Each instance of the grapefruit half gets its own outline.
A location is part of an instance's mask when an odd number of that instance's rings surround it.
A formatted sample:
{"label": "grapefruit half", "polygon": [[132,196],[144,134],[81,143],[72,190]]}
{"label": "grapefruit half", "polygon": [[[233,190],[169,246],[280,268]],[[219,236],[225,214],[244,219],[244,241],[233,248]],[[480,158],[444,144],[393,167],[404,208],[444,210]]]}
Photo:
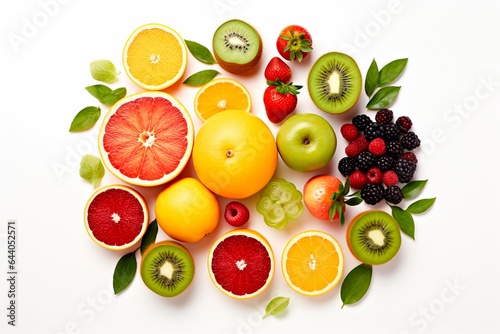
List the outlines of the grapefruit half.
{"label": "grapefruit half", "polygon": [[154,186],[161,185],[175,178],[185,167],[191,155],[194,139],[194,129],[192,120],[189,113],[182,103],[168,93],[145,91],[125,97],[112,106],[104,118],[100,130],[98,142],[100,154],[104,164],[111,173],[121,180],[127,183],[140,186]]}

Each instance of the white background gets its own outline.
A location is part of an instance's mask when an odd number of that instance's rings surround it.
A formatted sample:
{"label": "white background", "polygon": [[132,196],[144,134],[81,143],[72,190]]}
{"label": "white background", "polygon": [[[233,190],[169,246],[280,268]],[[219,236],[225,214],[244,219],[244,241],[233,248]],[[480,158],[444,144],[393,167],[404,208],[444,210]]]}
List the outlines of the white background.
{"label": "white background", "polygon": [[[4,3],[0,16],[1,69],[0,156],[0,267],[7,273],[6,223],[10,218],[17,221],[18,242],[17,329],[7,325],[7,281],[0,278],[1,333],[137,333],[142,332],[211,333],[331,332],[340,333],[498,333],[500,308],[498,238],[499,234],[498,191],[500,184],[496,164],[500,94],[499,2],[495,1],[413,1],[405,0],[308,2],[291,0],[284,2],[237,0],[182,1],[86,1],[29,0]],[[78,176],[78,164],[82,153],[98,154],[96,143],[97,127],[87,133],[69,134],[68,128],[76,112],[97,102],[83,88],[96,83],[90,76],[88,67],[91,60],[104,58],[113,61],[122,72],[114,87],[126,86],[131,93],[140,90],[130,82],[121,68],[121,50],[129,34],[138,26],[153,21],[174,27],[183,37],[209,46],[214,30],[227,19],[242,18],[255,26],[263,36],[264,52],[260,67],[248,75],[235,77],[214,66],[203,65],[190,56],[186,76],[207,67],[221,70],[221,75],[239,79],[252,92],[254,113],[265,118],[261,96],[265,88],[263,69],[270,58],[278,54],[273,44],[281,28],[292,23],[306,25],[313,37],[314,51],[306,62],[292,65],[294,83],[305,84],[312,61],[327,51],[346,51],[356,59],[364,76],[373,57],[381,65],[398,58],[409,57],[407,68],[397,83],[403,87],[392,109],[396,115],[409,115],[424,145],[417,151],[420,161],[416,178],[430,180],[420,198],[437,197],[434,208],[416,218],[416,241],[404,236],[402,247],[394,261],[375,268],[370,291],[360,303],[341,309],[340,286],[318,298],[303,297],[288,289],[279,269],[268,291],[249,301],[232,300],[216,290],[209,279],[205,264],[207,251],[215,237],[230,228],[223,220],[210,238],[188,246],[195,258],[197,273],[188,291],[174,299],[165,299],[150,292],[137,275],[131,286],[119,296],[113,296],[111,282],[114,266],[123,253],[101,249],[88,238],[83,225],[83,207],[94,189]],[[307,212],[283,231],[272,230],[254,210],[249,227],[259,230],[271,241],[278,264],[285,242],[298,231],[316,227],[332,234],[345,246],[345,226],[313,219]],[[326,115],[313,106],[305,87],[300,95],[296,113],[314,112],[327,118],[339,135],[340,125],[364,110],[367,98],[363,93],[355,110],[341,116]],[[266,304],[275,294],[291,297],[289,309],[282,316],[260,319]],[[191,110],[196,88],[177,85],[169,90]],[[312,174],[293,173],[281,161],[276,174],[294,181],[299,189]],[[337,174],[336,166],[346,144],[339,136],[337,152],[329,167],[321,171]],[[152,207],[159,188],[141,189]],[[346,273],[358,264],[346,247]],[[118,182],[108,172],[101,185]],[[349,209],[348,220],[365,206]],[[253,211],[255,198],[244,201]],[[196,129],[201,124],[193,113]],[[168,238],[160,232],[157,240]],[[279,126],[269,124],[274,133]]]}

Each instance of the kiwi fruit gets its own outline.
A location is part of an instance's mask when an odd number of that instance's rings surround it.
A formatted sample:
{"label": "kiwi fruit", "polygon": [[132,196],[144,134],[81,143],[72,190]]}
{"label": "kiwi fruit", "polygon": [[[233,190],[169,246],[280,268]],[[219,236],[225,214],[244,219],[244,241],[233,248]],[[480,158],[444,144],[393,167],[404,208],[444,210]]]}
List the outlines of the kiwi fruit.
{"label": "kiwi fruit", "polygon": [[362,87],[362,76],[359,68],[355,60],[351,57],[343,53],[335,52],[331,52],[323,55],[317,59],[311,68],[308,77],[308,89],[310,97],[316,106],[323,111],[334,114],[341,114],[351,109],[359,99]]}
{"label": "kiwi fruit", "polygon": [[186,290],[193,280],[195,270],[192,256],[186,248],[177,242],[171,241],[161,241],[153,244],[149,246],[142,256],[140,271],[142,279],[148,288],[159,295],[166,297],[174,297]]}
{"label": "kiwi fruit", "polygon": [[215,59],[223,69],[231,73],[237,74],[248,71],[257,65],[262,55],[262,42],[261,37],[255,28],[249,24],[241,20],[233,19],[222,23],[216,30],[213,37],[212,45]]}
{"label": "kiwi fruit", "polygon": [[347,243],[350,250],[356,258],[366,264],[375,265],[383,264],[389,261],[396,255],[400,248],[401,242],[401,234],[399,225],[393,217],[384,211],[376,210],[370,210],[359,214],[352,219],[347,230]]}

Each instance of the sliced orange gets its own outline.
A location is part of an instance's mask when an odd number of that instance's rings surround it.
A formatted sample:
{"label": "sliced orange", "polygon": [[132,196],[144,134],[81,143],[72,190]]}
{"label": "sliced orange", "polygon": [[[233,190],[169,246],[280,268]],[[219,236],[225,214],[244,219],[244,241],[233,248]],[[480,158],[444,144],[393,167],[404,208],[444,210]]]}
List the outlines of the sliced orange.
{"label": "sliced orange", "polygon": [[208,118],[221,111],[230,109],[235,110],[240,110],[250,112],[252,104],[250,93],[244,85],[238,81],[230,78],[219,78],[211,81],[202,86],[198,91],[194,100],[194,108],[197,115],[204,123]]}
{"label": "sliced orange", "polygon": [[286,282],[293,290],[301,294],[309,296],[316,296],[324,294],[334,288],[339,282],[342,276],[344,264],[344,259],[341,247],[335,238],[325,232],[314,230],[309,230],[297,234],[289,240],[284,249],[282,256],[282,272]]}
{"label": "sliced orange", "polygon": [[139,86],[147,90],[162,90],[174,84],[182,77],[185,72],[187,63],[187,47],[183,39],[176,30],[164,25],[155,23],[151,23],[139,27],[130,35],[124,47],[122,58],[124,68],[129,78]]}

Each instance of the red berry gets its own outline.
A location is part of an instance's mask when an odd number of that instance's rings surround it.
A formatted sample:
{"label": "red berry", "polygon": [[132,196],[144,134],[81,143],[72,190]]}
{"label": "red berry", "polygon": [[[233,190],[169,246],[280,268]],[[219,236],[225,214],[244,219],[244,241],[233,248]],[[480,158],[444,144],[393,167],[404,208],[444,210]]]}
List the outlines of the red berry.
{"label": "red berry", "polygon": [[367,183],[368,181],[367,177],[364,173],[359,170],[356,170],[349,175],[350,186],[354,189],[359,190],[363,188]]}
{"label": "red berry", "polygon": [[408,132],[411,128],[413,124],[411,120],[408,116],[399,116],[395,123],[403,132]]}
{"label": "red berry", "polygon": [[418,163],[418,160],[415,154],[416,153],[410,152],[405,152],[401,157],[401,158],[412,162],[416,164]]}
{"label": "red berry", "polygon": [[387,170],[389,171],[384,172],[382,178],[383,183],[388,187],[390,187],[396,185],[398,182],[399,184],[399,179],[395,171],[391,170]]}
{"label": "red berry", "polygon": [[366,176],[369,184],[381,184],[382,182],[383,175],[381,170],[377,167],[372,167],[367,171]]}
{"label": "red berry", "polygon": [[226,205],[225,210],[224,217],[227,223],[233,226],[238,227],[243,225],[248,222],[250,215],[248,208],[242,203],[237,201],[231,201]]}
{"label": "red berry", "polygon": [[342,135],[345,140],[351,141],[355,140],[359,135],[359,132],[356,126],[355,126],[351,123],[347,123],[343,125],[342,125],[340,129]]}
{"label": "red berry", "polygon": [[377,156],[381,156],[385,154],[386,152],[386,144],[384,140],[381,138],[379,137],[374,139],[369,143],[368,148],[368,150],[373,154]]}
{"label": "red berry", "polygon": [[345,152],[348,157],[354,157],[358,155],[358,154],[367,150],[368,148],[368,141],[367,141],[365,136],[364,135],[360,135],[359,137],[349,143],[345,149]]}
{"label": "red berry", "polygon": [[279,57],[273,57],[268,64],[265,69],[264,74],[265,77],[268,82],[275,82],[279,80],[280,82],[285,83],[290,82],[292,74],[291,68]]}

